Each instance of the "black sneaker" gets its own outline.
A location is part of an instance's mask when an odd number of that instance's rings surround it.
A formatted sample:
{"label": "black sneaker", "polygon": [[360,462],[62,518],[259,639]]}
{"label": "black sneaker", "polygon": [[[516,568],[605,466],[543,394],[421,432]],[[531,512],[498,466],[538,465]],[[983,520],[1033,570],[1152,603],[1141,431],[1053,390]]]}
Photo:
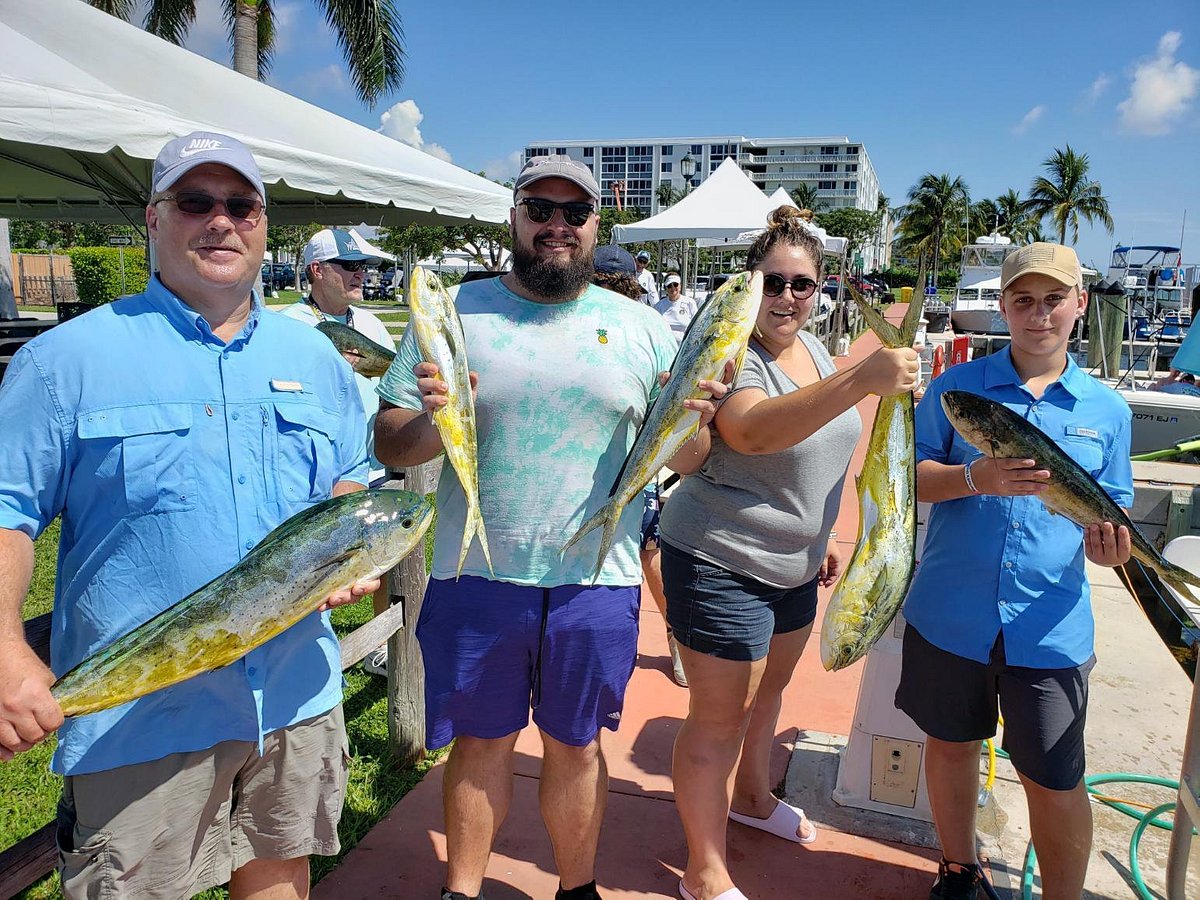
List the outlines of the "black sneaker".
{"label": "black sneaker", "polygon": [[555,900],[602,900],[596,889],[596,881],[567,890],[560,886],[555,895]]}
{"label": "black sneaker", "polygon": [[948,861],[944,858],[940,861],[937,879],[930,892],[930,900],[977,900],[979,888],[984,876],[977,864],[965,865]]}
{"label": "black sneaker", "polygon": [[482,890],[478,895],[472,896],[459,892],[451,891],[447,888],[443,887],[440,898],[440,900],[485,900]]}

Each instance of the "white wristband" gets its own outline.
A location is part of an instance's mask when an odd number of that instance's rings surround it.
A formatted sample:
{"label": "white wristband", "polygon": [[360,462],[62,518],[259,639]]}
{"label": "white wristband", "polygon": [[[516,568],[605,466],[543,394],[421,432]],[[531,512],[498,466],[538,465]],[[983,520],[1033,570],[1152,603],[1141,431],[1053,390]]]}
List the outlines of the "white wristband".
{"label": "white wristband", "polygon": [[974,483],[971,472],[971,468],[973,464],[978,458],[964,465],[964,476],[965,482],[968,488],[973,494],[977,494],[981,493]]}

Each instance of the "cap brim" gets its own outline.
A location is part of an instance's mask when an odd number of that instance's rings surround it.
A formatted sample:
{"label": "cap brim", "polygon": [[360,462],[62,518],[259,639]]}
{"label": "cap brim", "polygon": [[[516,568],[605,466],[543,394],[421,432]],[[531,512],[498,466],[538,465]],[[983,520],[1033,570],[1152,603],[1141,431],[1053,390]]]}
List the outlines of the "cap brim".
{"label": "cap brim", "polygon": [[1081,277],[1070,274],[1056,267],[1034,266],[1014,275],[1002,283],[1001,290],[1007,290],[1010,285],[1024,276],[1034,274],[1044,275],[1057,281],[1065,287],[1079,287],[1081,282]]}
{"label": "cap brim", "polygon": [[181,161],[175,166],[164,171],[153,187],[155,193],[159,193],[172,187],[189,172],[202,165],[209,164],[220,165],[235,172],[244,178],[260,195],[264,202],[267,200],[265,188],[261,181],[255,177],[255,173],[247,172],[244,168],[230,162],[208,158],[198,158]]}

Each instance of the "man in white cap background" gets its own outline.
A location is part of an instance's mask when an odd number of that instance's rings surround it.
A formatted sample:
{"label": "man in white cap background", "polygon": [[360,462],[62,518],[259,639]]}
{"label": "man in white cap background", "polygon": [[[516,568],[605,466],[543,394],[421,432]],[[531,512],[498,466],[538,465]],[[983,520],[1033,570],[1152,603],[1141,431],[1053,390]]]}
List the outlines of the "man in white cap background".
{"label": "man in white cap background", "polygon": [[[244,144],[218,133],[193,133],[167,143],[155,161],[146,223],[160,266],[144,292],[97,308],[27,343],[14,357],[0,391],[6,446],[0,458],[0,761],[28,749],[58,729],[53,769],[65,776],[56,824],[64,895],[181,898],[229,880],[231,896],[306,897],[309,853],[334,854],[349,759],[341,705],[340,650],[326,612],[316,612],[235,663],[112,709],[64,720],[48,687],[64,672],[235,565],[278,523],[329,496],[361,490],[366,480],[365,419],[350,368],[325,337],[282,316],[266,313],[254,290],[266,237],[265,190],[256,163]],[[62,521],[49,669],[24,642],[20,612],[33,567],[33,540],[59,515]],[[323,608],[345,603],[379,587],[377,579],[328,597]]]}
{"label": "man in white cap background", "polygon": [[[320,231],[311,238],[303,250],[303,260],[310,287],[309,296],[283,310],[283,314],[315,326],[322,321],[334,321],[351,328],[389,350],[395,350],[395,344],[385,324],[370,310],[352,304],[361,303],[368,268],[391,256],[373,246],[352,229],[327,229]],[[371,485],[386,477],[386,469],[374,455],[374,423],[379,404],[377,389],[379,378],[368,378],[356,372],[354,376],[366,414],[367,432],[368,480]],[[363,669],[387,677],[387,648],[386,644],[368,654],[363,661]],[[379,592],[373,598],[374,615],[378,615],[388,609],[387,592]]]}
{"label": "man in white cap background", "polygon": [[[445,466],[437,494],[439,516],[432,571],[417,632],[425,661],[426,741],[431,750],[455,742],[442,780],[449,869],[442,900],[480,898],[493,840],[512,800],[514,744],[532,715],[542,737],[541,807],[561,882],[556,900],[597,900],[595,857],[607,793],[607,772],[599,738],[602,728],[616,729],[634,663],[642,577],[637,550],[642,503],[630,503],[617,525],[615,540],[593,584],[599,546],[598,531],[562,556],[563,539],[602,506],[677,347],[662,319],[652,311],[592,284],[601,191],[590,168],[565,156],[546,156],[528,161],[515,182],[510,222],[513,269],[502,277],[461,285],[456,299],[477,391],[479,498],[495,571],[490,571],[476,541],[467,555],[461,578],[455,579],[465,516],[465,499],[454,471]],[[429,460],[443,449],[428,412],[445,404],[448,387],[433,366],[423,362],[409,331],[379,389],[384,400],[376,424],[378,454],[388,465],[411,466]],[[671,461],[693,472],[707,455],[712,402],[687,401],[702,414],[700,434]],[[703,382],[704,390],[724,395],[724,384]]]}
{"label": "man in white cap background", "polygon": [[1078,258],[1070,247],[1037,241],[1010,254],[1002,265],[1000,305],[1012,342],[998,353],[950,368],[931,383],[916,411],[917,498],[933,504],[921,561],[904,606],[906,626],[896,703],[928,734],[925,755],[928,791],[943,855],[930,897],[936,900],[976,900],[983,876],[976,855],[975,817],[981,741],[995,735],[999,709],[1004,715],[1003,743],[1021,780],[1029,807],[1031,831],[1046,899],[1079,898],[1083,890],[1092,836],[1091,808],[1083,781],[1088,676],[1094,664],[1092,611],[1084,561],[1115,567],[1131,558],[1128,528],[1107,521],[1084,529],[1050,512],[1038,498],[1050,476],[1046,460],[986,458],[953,430],[939,400],[947,390],[967,391],[1002,404],[1036,426],[1087,471],[1121,507],[1133,505],[1130,453],[1131,411],[1121,396],[1079,368],[1067,353],[1068,339],[1087,305]]}
{"label": "man in white cap background", "polygon": [[635,255],[636,274],[637,280],[644,290],[640,301],[650,306],[656,304],[660,298],[655,277],[648,267],[650,260],[650,255],[648,251],[642,250]]}
{"label": "man in white cap background", "polygon": [[682,294],[680,275],[672,273],[666,277],[664,284],[665,296],[652,306],[661,314],[679,342],[681,342],[688,325],[697,312],[697,306],[694,300]]}

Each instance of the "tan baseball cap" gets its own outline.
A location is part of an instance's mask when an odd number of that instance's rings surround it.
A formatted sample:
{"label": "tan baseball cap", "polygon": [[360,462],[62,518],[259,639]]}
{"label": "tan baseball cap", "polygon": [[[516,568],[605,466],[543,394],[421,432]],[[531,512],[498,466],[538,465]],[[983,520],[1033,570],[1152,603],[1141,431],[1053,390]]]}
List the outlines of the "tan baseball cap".
{"label": "tan baseball cap", "polygon": [[1027,274],[1043,274],[1055,279],[1064,285],[1082,288],[1082,271],[1077,255],[1073,249],[1063,245],[1045,242],[1035,242],[1020,248],[1007,256],[1002,264],[1001,281],[1001,290],[1006,290],[1013,281]]}

